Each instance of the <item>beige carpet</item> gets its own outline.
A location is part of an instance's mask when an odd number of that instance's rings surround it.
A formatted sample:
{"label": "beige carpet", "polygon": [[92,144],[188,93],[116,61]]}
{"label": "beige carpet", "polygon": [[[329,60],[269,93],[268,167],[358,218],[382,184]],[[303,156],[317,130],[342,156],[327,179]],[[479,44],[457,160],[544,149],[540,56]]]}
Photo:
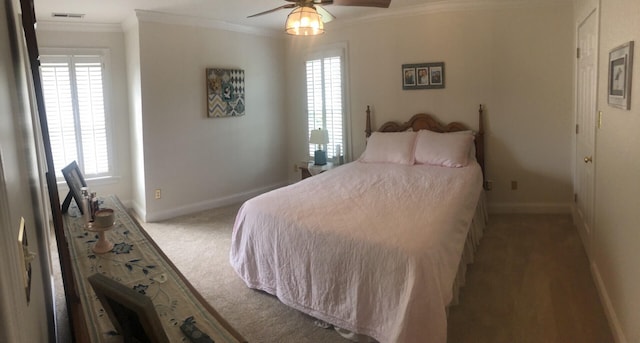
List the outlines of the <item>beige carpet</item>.
{"label": "beige carpet", "polygon": [[216,310],[250,342],[285,342],[308,343],[331,342],[350,342],[341,338],[337,332],[320,328],[313,325],[313,319],[282,304],[273,296],[247,288],[231,267],[229,261],[229,251],[233,224],[239,205],[201,212],[194,215],[180,217],[160,223],[144,223],[144,228],[191,283]]}
{"label": "beige carpet", "polygon": [[476,255],[476,262],[467,270],[467,284],[462,291],[459,305],[451,309],[448,320],[448,342],[516,342],[520,343],[535,342],[558,342],[605,343],[614,342],[590,272],[588,260],[577,232],[569,215],[530,215],[515,214],[490,216],[490,222]]}
{"label": "beige carpet", "polygon": [[[589,271],[588,262],[576,231],[568,215],[493,215],[476,256],[476,262],[468,268],[466,285],[461,292],[459,305],[451,308],[449,318],[449,343],[483,342],[499,343],[504,342],[563,342],[600,343],[613,341]],[[159,223],[144,223],[145,229],[194,286],[250,343],[282,343],[313,343],[348,342],[332,330],[321,329],[313,325],[313,319],[281,304],[276,298],[261,292],[248,289],[229,265],[229,249],[232,226],[239,205],[235,205],[181,217]]]}

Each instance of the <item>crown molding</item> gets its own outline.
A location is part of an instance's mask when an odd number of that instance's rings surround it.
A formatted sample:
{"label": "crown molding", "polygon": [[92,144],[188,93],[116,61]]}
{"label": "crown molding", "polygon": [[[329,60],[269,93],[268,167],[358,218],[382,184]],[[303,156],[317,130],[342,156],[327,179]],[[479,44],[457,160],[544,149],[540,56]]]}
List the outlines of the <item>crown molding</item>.
{"label": "crown molding", "polygon": [[121,24],[122,30],[123,32],[127,32],[133,28],[137,28],[138,24],[138,20],[136,14],[134,13],[126,17],[125,19]]}
{"label": "crown molding", "polygon": [[73,22],[50,21],[42,20],[38,20],[36,27],[37,31],[54,31],[77,32],[123,32],[121,24],[99,23]]}
{"label": "crown molding", "polygon": [[204,28],[221,30],[248,34],[276,38],[282,37],[282,32],[274,30],[255,27],[231,23],[219,20],[192,16],[166,13],[153,11],[141,10],[136,10],[136,14],[138,21],[183,25],[195,26]]}

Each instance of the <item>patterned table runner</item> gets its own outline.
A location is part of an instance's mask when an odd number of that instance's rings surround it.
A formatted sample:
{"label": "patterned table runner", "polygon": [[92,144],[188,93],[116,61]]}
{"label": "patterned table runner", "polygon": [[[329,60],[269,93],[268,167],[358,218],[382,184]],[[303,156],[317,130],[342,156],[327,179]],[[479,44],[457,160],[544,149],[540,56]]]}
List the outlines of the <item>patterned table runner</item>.
{"label": "patterned table runner", "polygon": [[188,286],[180,275],[147,238],[140,227],[129,215],[119,200],[114,195],[102,199],[101,208],[112,208],[115,213],[115,226],[106,232],[106,236],[114,245],[113,251],[103,254],[97,254],[91,249],[99,237],[97,233],[85,230],[83,218],[74,202],[64,217],[65,233],[69,246],[75,280],[88,328],[90,338],[92,342],[122,342],[122,337],[117,333],[87,279],[92,274],[99,273],[109,277],[151,298],[166,334],[171,342],[190,342],[180,331],[180,326],[188,317],[193,317],[198,328],[211,337],[214,342],[243,342],[239,335],[235,336],[204,306]]}

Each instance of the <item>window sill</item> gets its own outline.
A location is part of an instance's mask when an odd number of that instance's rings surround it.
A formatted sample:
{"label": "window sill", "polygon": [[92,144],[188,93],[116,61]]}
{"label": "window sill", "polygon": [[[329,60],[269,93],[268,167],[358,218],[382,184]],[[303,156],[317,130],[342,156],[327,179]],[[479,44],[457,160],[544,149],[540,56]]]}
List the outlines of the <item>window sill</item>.
{"label": "window sill", "polygon": [[[85,178],[85,180],[88,186],[98,186],[103,185],[114,184],[119,182],[121,178],[120,176],[105,176],[101,177]],[[66,182],[63,178],[63,180],[58,180],[57,183],[58,186],[67,186]]]}

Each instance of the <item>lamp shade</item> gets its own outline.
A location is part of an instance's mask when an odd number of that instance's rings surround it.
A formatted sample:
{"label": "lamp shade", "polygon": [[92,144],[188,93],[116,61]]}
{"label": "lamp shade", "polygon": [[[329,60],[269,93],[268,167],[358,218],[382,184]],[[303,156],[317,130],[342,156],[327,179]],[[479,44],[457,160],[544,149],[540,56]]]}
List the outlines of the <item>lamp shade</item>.
{"label": "lamp shade", "polygon": [[296,8],[288,15],[285,26],[286,33],[293,35],[316,35],[324,33],[324,29],[322,17],[313,6],[302,6]]}
{"label": "lamp shade", "polygon": [[317,129],[311,131],[310,136],[309,143],[314,144],[327,144],[329,143],[329,139],[328,130]]}

